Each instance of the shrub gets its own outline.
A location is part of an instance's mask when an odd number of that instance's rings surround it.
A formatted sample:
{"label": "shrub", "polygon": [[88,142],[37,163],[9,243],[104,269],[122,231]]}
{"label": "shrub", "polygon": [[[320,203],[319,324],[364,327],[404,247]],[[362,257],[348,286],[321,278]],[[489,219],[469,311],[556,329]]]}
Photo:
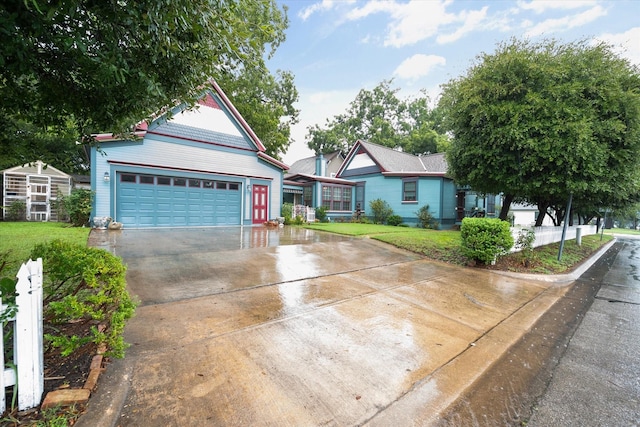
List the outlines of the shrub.
{"label": "shrub", "polygon": [[498,219],[484,218],[464,218],[461,227],[462,251],[465,256],[476,261],[486,264],[493,262],[496,257],[507,253],[513,245],[514,241],[510,231],[509,223]]}
{"label": "shrub", "polygon": [[535,233],[533,229],[521,229],[518,233],[515,243],[515,248],[519,250],[522,258],[524,266],[528,266],[535,258],[534,246],[533,245],[535,241]]}
{"label": "shrub", "polygon": [[402,224],[403,222],[403,220],[401,216],[397,215],[393,214],[395,215],[390,215],[387,219],[387,224],[393,226],[398,226]]}
{"label": "shrub", "polygon": [[[45,334],[45,338],[51,346],[59,348],[63,356],[71,354],[77,349],[90,342],[107,345],[107,355],[115,357],[123,357],[126,346],[122,336],[126,321],[133,316],[136,304],[131,298],[126,289],[125,275],[126,269],[121,260],[104,250],[92,248],[59,240],[54,240],[49,242],[35,246],[31,254],[32,259],[43,257],[44,273],[43,293],[44,299],[43,316],[46,324],[51,326],[51,332]],[[90,336],[64,335],[55,326],[73,323],[90,324]],[[104,329],[100,329],[98,325],[104,325]]]}
{"label": "shrub", "polygon": [[71,224],[79,227],[84,226],[89,224],[90,215],[92,210],[92,206],[93,192],[86,189],[74,189],[69,196],[63,196],[57,201],[56,206],[59,210],[59,214],[62,216],[67,216]]}
{"label": "shrub", "polygon": [[368,202],[373,216],[373,222],[376,224],[382,224],[386,223],[389,217],[393,214],[393,210],[387,202],[379,198]]}
{"label": "shrub", "polygon": [[8,221],[22,221],[26,220],[26,203],[21,200],[15,200],[6,208],[6,212],[5,219]]}
{"label": "shrub", "polygon": [[439,229],[439,224],[435,217],[430,213],[430,209],[429,205],[425,205],[420,208],[416,213],[418,220],[418,227],[422,228],[431,229]]}
{"label": "shrub", "polygon": [[317,221],[324,222],[328,222],[327,215],[327,210],[324,206],[320,206],[315,209],[315,217]]}
{"label": "shrub", "polygon": [[282,209],[281,211],[282,215],[284,218],[284,224],[289,226],[292,222],[293,206],[293,204],[289,203],[285,203],[282,205]]}

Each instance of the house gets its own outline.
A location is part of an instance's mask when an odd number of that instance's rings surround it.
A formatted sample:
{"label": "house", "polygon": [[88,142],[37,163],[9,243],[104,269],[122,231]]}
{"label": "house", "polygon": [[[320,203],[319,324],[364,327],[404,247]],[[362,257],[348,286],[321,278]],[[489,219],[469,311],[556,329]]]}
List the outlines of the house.
{"label": "house", "polygon": [[91,177],[92,189],[95,193],[92,217],[110,217],[128,228],[225,226],[263,224],[267,220],[280,216],[283,172],[287,170],[288,166],[265,153],[265,147],[217,84],[212,81],[205,91],[197,109],[188,110],[182,105],[174,108],[170,115],[162,115],[149,123],[143,122],[134,129],[136,139],[128,140],[118,139],[109,134],[96,135],[102,153],[93,147],[91,155]]}
{"label": "house", "polygon": [[451,178],[447,176],[447,164],[443,153],[421,156],[417,156],[372,143],[358,140],[349,152],[337,174],[337,178],[351,183],[351,187],[347,185],[322,187],[322,206],[328,206],[330,215],[339,215],[343,213],[333,208],[341,206],[339,201],[348,195],[349,189],[353,188],[353,210],[362,209],[368,216],[369,202],[376,199],[382,199],[390,205],[396,215],[401,216],[404,223],[411,225],[417,224],[417,211],[427,204],[435,219],[446,229],[456,223],[456,186]]}
{"label": "house", "polygon": [[[304,205],[312,207],[320,206],[312,198],[312,194],[317,194],[320,190],[322,182],[331,183],[343,183],[343,181],[334,179],[344,160],[344,155],[339,151],[324,155],[321,154],[299,160],[293,163],[284,178],[283,195],[283,203],[290,203],[296,205]],[[346,185],[353,185],[347,182]]]}
{"label": "house", "polygon": [[71,176],[41,161],[17,166],[1,171],[2,179],[2,200],[0,204],[2,207],[2,219],[8,219],[11,206],[15,203],[24,203],[25,219],[29,221],[57,221],[62,219],[55,202],[62,196],[67,196],[71,193],[72,181]]}

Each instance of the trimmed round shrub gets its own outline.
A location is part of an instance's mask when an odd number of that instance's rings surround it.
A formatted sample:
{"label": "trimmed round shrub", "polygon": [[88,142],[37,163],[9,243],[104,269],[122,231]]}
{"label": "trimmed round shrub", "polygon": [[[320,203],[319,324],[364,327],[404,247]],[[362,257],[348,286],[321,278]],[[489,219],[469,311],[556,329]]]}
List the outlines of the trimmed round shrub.
{"label": "trimmed round shrub", "polygon": [[509,223],[498,219],[488,218],[464,218],[461,227],[462,251],[465,256],[471,259],[484,264],[492,263],[499,256],[505,254],[510,250],[514,243],[511,233]]}

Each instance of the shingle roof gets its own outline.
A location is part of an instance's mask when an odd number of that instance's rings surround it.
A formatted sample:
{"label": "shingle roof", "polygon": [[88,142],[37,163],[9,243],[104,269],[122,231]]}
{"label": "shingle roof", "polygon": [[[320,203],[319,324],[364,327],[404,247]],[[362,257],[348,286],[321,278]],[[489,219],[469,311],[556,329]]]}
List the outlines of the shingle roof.
{"label": "shingle roof", "polygon": [[[289,170],[289,174],[298,174],[315,175],[316,171],[316,155],[311,157],[305,158],[298,160],[291,165]],[[324,156],[325,161],[329,161],[340,155],[340,150],[332,153],[326,154]]]}
{"label": "shingle roof", "polygon": [[360,145],[382,169],[382,172],[393,173],[424,173],[445,174],[447,171],[447,164],[443,153],[439,153],[423,156],[417,156],[372,143],[363,141],[357,141]]}
{"label": "shingle roof", "polygon": [[240,136],[232,135],[191,126],[176,123],[169,121],[148,132],[168,136],[175,137],[227,146],[236,148],[256,150],[246,139]]}

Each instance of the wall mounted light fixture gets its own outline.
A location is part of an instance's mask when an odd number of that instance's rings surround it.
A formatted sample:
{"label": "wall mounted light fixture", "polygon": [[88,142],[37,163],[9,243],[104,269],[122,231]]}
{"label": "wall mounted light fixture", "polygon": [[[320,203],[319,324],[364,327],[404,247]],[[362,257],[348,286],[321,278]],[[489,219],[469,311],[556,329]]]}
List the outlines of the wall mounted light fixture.
{"label": "wall mounted light fixture", "polygon": [[110,180],[110,175],[108,171],[104,173],[103,179],[105,182],[109,182]]}

